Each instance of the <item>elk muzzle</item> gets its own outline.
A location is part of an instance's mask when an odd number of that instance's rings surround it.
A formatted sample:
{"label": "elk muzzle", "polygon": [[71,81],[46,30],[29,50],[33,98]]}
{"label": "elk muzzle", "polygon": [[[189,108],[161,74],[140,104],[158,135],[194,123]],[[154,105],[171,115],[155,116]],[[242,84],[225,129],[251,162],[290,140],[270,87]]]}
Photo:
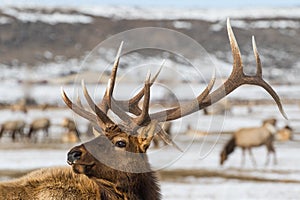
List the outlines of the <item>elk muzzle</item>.
{"label": "elk muzzle", "polygon": [[76,163],[76,161],[80,159],[82,154],[82,152],[77,150],[75,151],[70,151],[67,156],[68,157],[67,160],[68,164],[72,165],[72,164]]}

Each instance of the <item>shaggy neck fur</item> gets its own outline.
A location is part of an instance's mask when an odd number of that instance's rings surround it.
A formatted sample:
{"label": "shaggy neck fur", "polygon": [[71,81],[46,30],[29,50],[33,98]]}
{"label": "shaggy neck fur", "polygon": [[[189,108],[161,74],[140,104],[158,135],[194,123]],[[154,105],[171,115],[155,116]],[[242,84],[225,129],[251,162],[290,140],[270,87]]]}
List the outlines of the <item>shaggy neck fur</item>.
{"label": "shaggy neck fur", "polygon": [[111,180],[100,178],[91,178],[91,180],[95,181],[99,187],[100,194],[102,199],[112,199],[135,200],[160,200],[161,198],[160,189],[157,178],[154,172],[150,171],[145,173],[129,173],[121,172],[123,176],[119,176],[117,180]]}

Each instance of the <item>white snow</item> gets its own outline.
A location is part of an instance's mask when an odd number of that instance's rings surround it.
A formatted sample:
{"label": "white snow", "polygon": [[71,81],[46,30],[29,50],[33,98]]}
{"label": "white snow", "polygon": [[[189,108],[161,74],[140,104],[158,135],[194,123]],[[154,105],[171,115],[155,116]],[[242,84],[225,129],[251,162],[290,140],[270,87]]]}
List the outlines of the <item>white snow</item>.
{"label": "white snow", "polygon": [[60,23],[79,23],[83,24],[92,23],[93,20],[92,17],[87,16],[79,14],[68,14],[60,13],[56,12],[51,14],[47,14],[39,12],[30,12],[22,11],[12,8],[4,8],[6,9],[2,9],[2,12],[7,15],[13,17],[15,17],[20,20],[24,22],[42,22],[47,23],[53,25]]}
{"label": "white snow", "polygon": [[181,29],[191,29],[192,25],[190,22],[180,21],[174,21],[173,24],[174,28]]}
{"label": "white snow", "polygon": [[[245,8],[229,8],[217,9],[209,8],[211,9],[197,8],[174,8],[162,7],[158,9],[154,7],[146,7],[118,6],[86,6],[82,5],[77,7],[71,6],[67,8],[63,7],[55,6],[51,8],[57,8],[68,11],[70,9],[82,12],[82,15],[55,13],[51,15],[39,13],[33,13],[31,14],[23,11],[19,11],[9,6],[1,6],[1,11],[9,15],[14,16],[25,21],[37,21],[38,19],[53,24],[61,22],[70,23],[91,23],[92,19],[84,14],[119,19],[149,19],[156,20],[167,19],[174,20],[178,19],[182,20],[187,19],[193,19],[204,20],[213,22],[222,21],[229,17],[233,19],[248,18],[254,19],[269,18],[285,18],[287,19],[277,22],[273,22],[266,24],[264,21],[255,23],[257,27],[264,27],[268,26],[275,27],[281,27],[279,28],[294,26],[299,26],[299,22],[292,20],[295,19],[300,18],[300,7],[285,7],[280,8],[269,7],[257,8],[253,7]],[[22,9],[23,8],[37,8],[50,9],[51,5],[46,7],[29,5],[29,6],[15,4],[15,7]]]}
{"label": "white snow", "polygon": [[12,20],[10,18],[1,16],[0,19],[0,24],[7,24],[11,23]]}
{"label": "white snow", "polygon": [[280,8],[260,8],[220,9],[210,9],[188,8],[162,8],[158,9],[149,7],[149,8],[118,6],[107,6],[99,7],[95,7],[82,7],[78,8],[81,12],[91,14],[95,16],[101,16],[120,19],[153,19],[157,20],[166,19],[197,19],[211,21],[215,21],[224,20],[229,17],[233,19],[238,18],[250,18],[254,19],[265,18],[279,17],[286,18],[300,18],[300,7]]}

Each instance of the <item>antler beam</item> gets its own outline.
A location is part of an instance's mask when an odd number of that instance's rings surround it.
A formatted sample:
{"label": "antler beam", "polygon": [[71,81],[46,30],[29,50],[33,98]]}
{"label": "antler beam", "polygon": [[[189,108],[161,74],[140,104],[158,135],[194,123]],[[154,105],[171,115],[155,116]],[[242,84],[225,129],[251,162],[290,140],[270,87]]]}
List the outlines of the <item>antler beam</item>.
{"label": "antler beam", "polygon": [[[233,69],[228,79],[221,86],[211,93],[204,96],[204,98],[198,98],[187,103],[182,106],[177,107],[151,114],[150,117],[151,119],[155,119],[161,122],[164,121],[168,121],[180,118],[202,109],[207,107],[215,103],[229,94],[237,88],[242,85],[247,84],[256,85],[261,87],[265,89],[272,97],[275,101],[282,115],[286,118],[287,117],[284,111],[279,97],[269,84],[264,81],[262,77],[262,68],[258,52],[256,46],[254,36],[252,40],[254,53],[256,58],[257,71],[256,75],[252,76],[245,75],[243,71],[243,65],[240,51],[236,40],[230,24],[230,20],[228,18],[227,23],[227,29],[231,47],[233,58]],[[205,91],[210,91],[209,86]]]}

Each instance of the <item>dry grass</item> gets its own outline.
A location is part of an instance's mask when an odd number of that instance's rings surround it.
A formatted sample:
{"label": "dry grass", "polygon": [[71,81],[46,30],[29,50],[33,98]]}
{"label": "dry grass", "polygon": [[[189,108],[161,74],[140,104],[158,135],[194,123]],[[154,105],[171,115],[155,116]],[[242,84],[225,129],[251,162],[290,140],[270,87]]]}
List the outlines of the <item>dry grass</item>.
{"label": "dry grass", "polygon": [[253,175],[248,175],[239,173],[239,170],[236,170],[236,172],[230,171],[232,172],[228,172],[224,170],[217,170],[195,169],[189,170],[183,169],[178,169],[174,170],[170,170],[160,171],[159,174],[160,178],[165,181],[179,181],[186,177],[205,178],[217,178],[230,179],[234,179],[244,181],[264,182],[283,183],[299,183],[300,185],[300,180],[284,179],[278,179],[262,177],[257,176]]}

